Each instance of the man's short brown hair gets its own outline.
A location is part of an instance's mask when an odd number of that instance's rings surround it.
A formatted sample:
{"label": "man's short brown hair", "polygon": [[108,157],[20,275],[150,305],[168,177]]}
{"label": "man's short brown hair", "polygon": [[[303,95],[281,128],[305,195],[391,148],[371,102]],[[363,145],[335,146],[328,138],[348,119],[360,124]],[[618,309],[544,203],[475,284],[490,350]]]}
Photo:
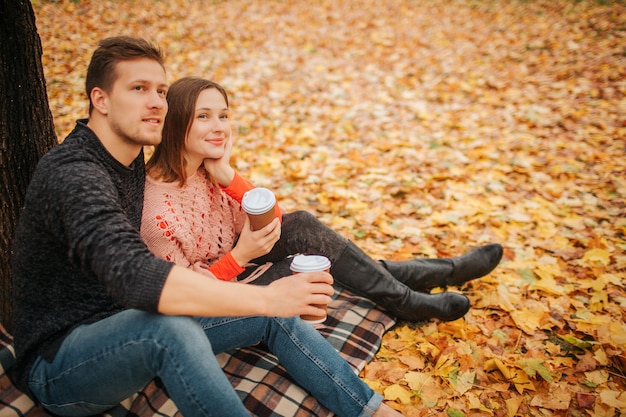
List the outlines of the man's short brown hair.
{"label": "man's short brown hair", "polygon": [[93,106],[91,102],[91,92],[94,88],[98,87],[109,93],[117,77],[116,66],[120,61],[125,61],[143,58],[152,59],[160,64],[164,69],[164,62],[163,55],[159,47],[151,43],[144,39],[124,36],[106,38],[100,41],[97,48],[94,52],[88,67],[86,78],[86,92],[90,102],[89,109],[89,114],[93,110]]}

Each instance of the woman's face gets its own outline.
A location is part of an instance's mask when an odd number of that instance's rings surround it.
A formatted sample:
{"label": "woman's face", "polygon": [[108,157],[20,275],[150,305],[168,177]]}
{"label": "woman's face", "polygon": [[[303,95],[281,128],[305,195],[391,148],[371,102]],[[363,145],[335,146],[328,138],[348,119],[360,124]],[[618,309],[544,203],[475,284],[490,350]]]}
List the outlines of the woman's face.
{"label": "woman's face", "polygon": [[225,100],[221,93],[215,88],[210,88],[202,91],[199,96],[196,102],[195,111],[191,126],[185,142],[185,158],[189,166],[197,168],[202,164],[203,160],[208,158],[217,159],[223,156],[226,144],[231,137],[231,129],[229,119],[229,110]]}

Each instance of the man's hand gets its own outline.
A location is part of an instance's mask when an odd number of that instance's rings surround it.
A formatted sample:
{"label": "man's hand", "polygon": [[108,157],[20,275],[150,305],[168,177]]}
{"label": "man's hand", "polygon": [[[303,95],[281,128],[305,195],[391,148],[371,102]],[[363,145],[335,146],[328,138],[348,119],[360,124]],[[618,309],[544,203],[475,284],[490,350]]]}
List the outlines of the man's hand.
{"label": "man's hand", "polygon": [[174,264],[164,285],[158,307],[158,311],[163,314],[202,316],[241,316],[260,315],[278,317],[291,317],[305,314],[310,315],[320,315],[324,313],[322,309],[312,306],[312,304],[328,304],[334,291],[332,285],[333,279],[331,275],[325,272],[302,273],[281,278],[266,286],[222,281],[208,278],[204,275]]}
{"label": "man's hand", "polygon": [[272,282],[265,288],[269,291],[268,300],[268,310],[265,315],[280,317],[289,317],[299,315],[324,315],[324,310],[313,306],[313,304],[326,305],[330,303],[334,290],[332,286],[333,280],[332,276],[328,273],[324,272],[312,272],[308,273],[301,273],[285,277]]}

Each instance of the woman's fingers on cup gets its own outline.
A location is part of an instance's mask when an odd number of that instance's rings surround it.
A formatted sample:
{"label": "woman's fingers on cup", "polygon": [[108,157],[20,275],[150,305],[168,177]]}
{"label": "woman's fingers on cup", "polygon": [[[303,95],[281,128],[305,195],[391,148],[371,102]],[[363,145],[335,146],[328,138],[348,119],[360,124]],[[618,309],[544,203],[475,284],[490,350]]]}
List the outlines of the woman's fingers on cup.
{"label": "woman's fingers on cup", "polygon": [[274,221],[263,228],[259,230],[251,232],[255,233],[260,244],[261,244],[269,250],[271,250],[276,243],[280,239],[281,231],[280,223],[277,218]]}
{"label": "woman's fingers on cup", "polygon": [[274,243],[280,239],[282,228],[281,229],[281,224],[278,218],[274,218],[274,220],[268,225],[270,229],[269,230],[268,235],[271,235],[271,237],[274,241]]}
{"label": "woman's fingers on cup", "polygon": [[273,233],[278,233],[280,237],[280,235],[281,226],[280,222],[278,218],[274,218],[274,219],[262,228],[255,231],[255,233],[265,236],[269,235]]}
{"label": "woman's fingers on cup", "polygon": [[280,239],[282,232],[282,224],[278,218],[277,217],[274,221],[276,222],[276,226],[275,230],[277,233],[276,240]]}

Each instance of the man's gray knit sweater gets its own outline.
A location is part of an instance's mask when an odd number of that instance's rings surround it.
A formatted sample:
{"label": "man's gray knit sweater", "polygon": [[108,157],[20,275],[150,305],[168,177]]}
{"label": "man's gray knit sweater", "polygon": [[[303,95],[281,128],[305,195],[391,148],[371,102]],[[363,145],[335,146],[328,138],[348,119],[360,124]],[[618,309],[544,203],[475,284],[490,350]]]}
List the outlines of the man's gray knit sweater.
{"label": "man's gray knit sweater", "polygon": [[143,242],[139,233],[142,212],[145,169],[143,151],[128,168],[114,159],[87,125],[85,120],[81,120],[67,138],[43,157],[37,167],[27,192],[23,211],[20,216],[14,244],[13,270],[14,284],[14,314],[13,331],[17,358],[13,376],[19,388],[28,393],[27,380],[32,365],[38,354],[51,361],[68,332],[79,325],[94,322],[128,308],[133,308],[156,312],[161,291],[172,264],[154,257]]}

